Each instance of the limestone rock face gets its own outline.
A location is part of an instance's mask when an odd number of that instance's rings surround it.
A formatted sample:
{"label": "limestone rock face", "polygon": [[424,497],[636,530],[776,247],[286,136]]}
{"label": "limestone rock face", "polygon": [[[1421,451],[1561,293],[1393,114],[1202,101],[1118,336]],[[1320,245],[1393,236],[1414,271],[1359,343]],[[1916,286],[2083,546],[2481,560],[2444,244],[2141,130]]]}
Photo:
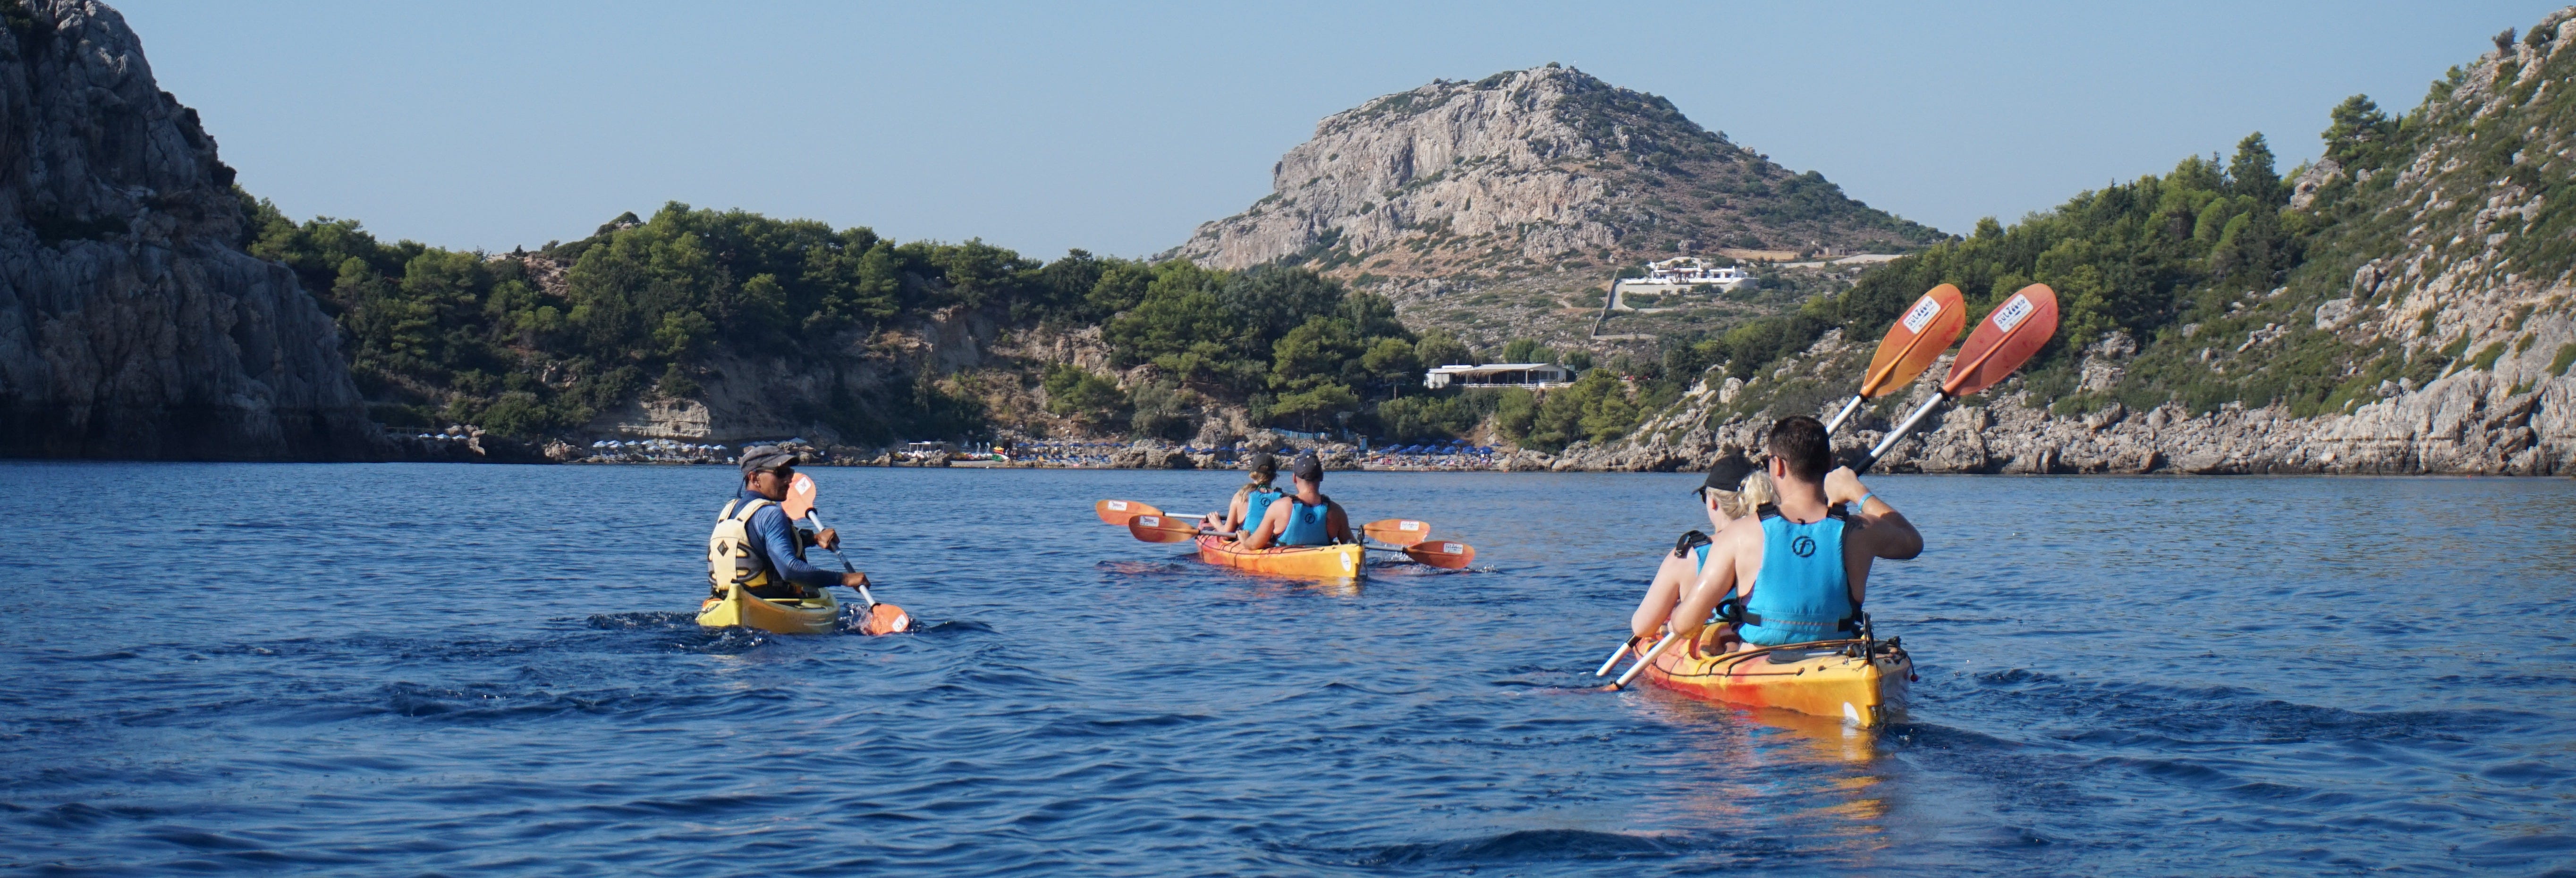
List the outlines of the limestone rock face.
{"label": "limestone rock face", "polygon": [[1276,261],[1302,263],[1415,306],[1445,293],[1518,284],[1534,289],[1603,287],[1616,268],[1679,254],[1714,254],[1729,248],[1800,252],[1890,252],[1936,239],[1939,233],[1855,202],[1816,172],[1796,173],[1685,118],[1664,98],[1612,86],[1580,71],[1549,65],[1468,82],[1442,81],[1375,100],[1322,120],[1312,139],[1289,150],[1273,169],[1274,192],[1238,215],[1207,223],[1170,255],[1233,270]]}
{"label": "limestone rock face", "polygon": [[29,20],[0,41],[0,456],[266,460],[375,458],[395,453],[367,418],[340,351],[336,329],[287,269],[241,252],[244,222],[232,178],[193,112],[157,88],[135,35],[114,10],[91,0],[25,0]]}

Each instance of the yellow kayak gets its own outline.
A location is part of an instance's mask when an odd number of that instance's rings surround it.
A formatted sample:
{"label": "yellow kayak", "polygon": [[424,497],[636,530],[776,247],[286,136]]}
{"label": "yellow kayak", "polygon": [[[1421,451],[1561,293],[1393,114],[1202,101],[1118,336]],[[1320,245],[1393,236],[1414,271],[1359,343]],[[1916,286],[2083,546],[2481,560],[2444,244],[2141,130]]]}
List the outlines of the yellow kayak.
{"label": "yellow kayak", "polygon": [[818,592],[814,597],[805,599],[766,599],[747,595],[739,585],[731,585],[725,597],[709,597],[704,601],[697,619],[698,624],[708,627],[740,626],[783,634],[823,634],[841,631],[840,604],[827,592]]}
{"label": "yellow kayak", "polygon": [[1810,642],[1721,654],[1696,654],[1683,643],[1664,651],[1643,674],[1656,685],[1702,699],[1742,705],[1777,707],[1820,716],[1837,717],[1862,727],[1875,727],[1901,715],[1907,686],[1914,676],[1910,656],[1894,641],[1865,641],[1853,639]]}
{"label": "yellow kayak", "polygon": [[1356,544],[1245,550],[1235,548],[1235,544],[1219,536],[1203,535],[1197,538],[1200,558],[1205,562],[1249,571],[1301,577],[1330,578],[1357,578],[1361,576],[1364,547]]}

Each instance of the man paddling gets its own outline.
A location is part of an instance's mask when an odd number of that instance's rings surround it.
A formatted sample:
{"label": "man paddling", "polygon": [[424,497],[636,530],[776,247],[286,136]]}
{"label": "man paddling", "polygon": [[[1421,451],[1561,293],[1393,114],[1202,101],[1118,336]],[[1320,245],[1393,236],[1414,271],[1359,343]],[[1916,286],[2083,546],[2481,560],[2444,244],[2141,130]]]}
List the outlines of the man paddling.
{"label": "man paddling", "polygon": [[1260,522],[1241,543],[1242,548],[1255,550],[1278,546],[1313,546],[1356,542],[1343,509],[1320,492],[1323,469],[1319,459],[1306,454],[1294,462],[1291,473],[1295,492],[1279,501],[1271,503]]}
{"label": "man paddling", "polygon": [[[804,598],[834,584],[855,587],[871,584],[864,572],[834,574],[806,563],[802,554],[805,543],[778,504],[786,498],[794,474],[795,453],[775,446],[751,446],[741,455],[742,489],[720,512],[715,535],[711,540],[710,577],[719,597],[728,583],[740,582],[755,597],[779,599]],[[837,531],[826,529],[812,535],[812,544],[828,550],[837,549]],[[735,522],[740,529],[740,552],[726,552],[712,544],[730,544]],[[718,553],[726,554],[727,562],[715,560]]]}
{"label": "man paddling", "polygon": [[[1867,489],[1850,468],[1833,468],[1828,436],[1820,421],[1800,414],[1777,421],[1766,443],[1768,472],[1778,496],[1775,505],[1750,518],[1736,520],[1714,537],[1700,579],[1670,615],[1670,628],[1697,652],[1704,645],[1723,651],[1857,636],[1867,576],[1875,559],[1908,560],[1922,551],[1922,537],[1902,515]],[[1710,627],[1707,621],[1723,601],[1730,605],[1721,624]],[[1858,514],[1845,514],[1845,505],[1857,501],[1862,505]]]}
{"label": "man paddling", "polygon": [[1710,522],[1709,531],[1689,530],[1677,540],[1672,551],[1664,555],[1637,610],[1632,615],[1632,641],[1641,638],[1651,643],[1683,596],[1684,589],[1699,582],[1712,540],[1708,533],[1723,533],[1737,519],[1751,518],[1757,509],[1774,501],[1768,479],[1740,456],[1730,455],[1713,466],[1700,487],[1692,492]]}

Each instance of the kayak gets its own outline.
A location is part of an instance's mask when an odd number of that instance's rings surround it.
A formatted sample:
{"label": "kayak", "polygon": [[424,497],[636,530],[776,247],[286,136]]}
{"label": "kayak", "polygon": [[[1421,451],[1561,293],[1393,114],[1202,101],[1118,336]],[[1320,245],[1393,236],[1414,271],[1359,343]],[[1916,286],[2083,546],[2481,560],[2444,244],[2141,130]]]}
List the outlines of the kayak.
{"label": "kayak", "polygon": [[[1876,727],[1901,714],[1907,686],[1914,676],[1910,656],[1894,641],[1833,640],[1769,647],[1716,655],[1691,655],[1685,643],[1664,651],[1643,674],[1653,684],[1701,699],[1741,705],[1777,707],[1820,716],[1838,717],[1861,727]],[[1867,661],[1857,656],[1865,648],[1871,653]]]}
{"label": "kayak", "polygon": [[1361,576],[1363,547],[1357,544],[1241,550],[1234,547],[1234,543],[1217,536],[1204,535],[1197,537],[1200,559],[1207,563],[1255,572],[1304,577],[1333,578],[1356,578]]}
{"label": "kayak", "polygon": [[724,597],[709,597],[703,602],[697,623],[707,627],[741,626],[783,634],[823,634],[841,631],[840,606],[827,592],[818,592],[815,597],[804,599],[767,599],[750,596],[738,585],[732,585]]}

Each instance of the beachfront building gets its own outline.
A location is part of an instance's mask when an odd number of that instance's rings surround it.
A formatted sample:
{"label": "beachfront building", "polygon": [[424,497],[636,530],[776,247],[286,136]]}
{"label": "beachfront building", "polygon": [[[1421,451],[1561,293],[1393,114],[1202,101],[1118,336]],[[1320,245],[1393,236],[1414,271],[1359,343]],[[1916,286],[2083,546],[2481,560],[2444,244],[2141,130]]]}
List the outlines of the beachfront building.
{"label": "beachfront building", "polygon": [[1451,386],[1474,388],[1490,387],[1494,388],[1515,387],[1538,389],[1567,385],[1573,381],[1572,371],[1556,363],[1507,363],[1484,365],[1447,365],[1426,371],[1424,383],[1427,388],[1436,389]]}

